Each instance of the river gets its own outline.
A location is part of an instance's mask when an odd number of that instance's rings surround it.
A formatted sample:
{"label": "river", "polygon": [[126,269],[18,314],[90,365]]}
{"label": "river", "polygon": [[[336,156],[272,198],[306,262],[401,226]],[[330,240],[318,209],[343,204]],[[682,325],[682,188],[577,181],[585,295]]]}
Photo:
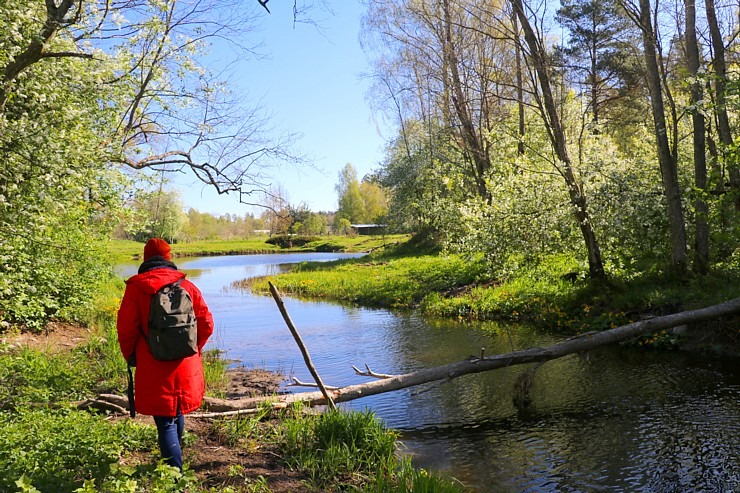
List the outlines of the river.
{"label": "river", "polygon": [[[412,456],[414,465],[454,476],[479,492],[740,492],[740,367],[738,360],[670,352],[661,353],[614,346],[549,362],[536,370],[530,392],[531,404],[523,411],[514,406],[512,396],[516,380],[527,367],[504,369],[356,400],[343,406],[354,409],[370,408],[390,427],[400,430],[404,451]],[[382,373],[403,373],[456,361],[484,352],[492,354],[554,343],[558,337],[520,326],[429,320],[414,313],[402,313],[285,298],[285,303],[325,384],[339,386],[363,383],[369,379],[353,374],[352,365]],[[216,331],[209,345],[226,351],[226,356],[250,367],[279,371],[304,381],[312,381],[300,353],[271,296],[257,296],[229,287],[236,280],[288,270],[291,264],[307,260],[324,261],[354,256],[350,254],[314,253],[211,257],[177,260],[179,266],[199,286],[216,319]],[[136,266],[132,264],[118,268],[125,277],[135,272]],[[312,390],[292,387],[290,391]]]}

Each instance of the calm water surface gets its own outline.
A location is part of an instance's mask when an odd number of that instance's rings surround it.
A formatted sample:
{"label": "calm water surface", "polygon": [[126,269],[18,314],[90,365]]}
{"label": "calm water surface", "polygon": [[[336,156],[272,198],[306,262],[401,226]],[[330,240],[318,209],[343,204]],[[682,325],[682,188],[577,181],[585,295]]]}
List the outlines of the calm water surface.
{"label": "calm water surface", "polygon": [[[623,348],[606,348],[581,356],[573,356],[546,363],[536,371],[531,391],[532,405],[522,413],[511,403],[514,384],[526,367],[499,370],[353,401],[345,406],[355,409],[372,408],[389,426],[401,430],[403,444],[417,466],[448,473],[480,492],[740,492],[740,367],[738,360],[706,358],[682,354],[656,354]],[[344,386],[369,381],[353,373],[352,365],[382,373],[401,373],[457,361],[480,352],[481,347],[489,354],[550,344],[557,338],[524,328],[490,324],[464,324],[448,321],[431,321],[420,316],[285,298],[286,306],[311,354],[315,366],[327,385]],[[227,350],[227,356],[247,366],[277,370],[306,382],[312,380],[272,298],[252,295],[229,287],[234,280],[284,271],[294,263],[309,260],[327,261],[352,254],[282,254],[178,259],[178,264],[201,289],[216,319],[216,333],[209,345]],[[136,265],[122,266],[123,275],[135,273]]]}

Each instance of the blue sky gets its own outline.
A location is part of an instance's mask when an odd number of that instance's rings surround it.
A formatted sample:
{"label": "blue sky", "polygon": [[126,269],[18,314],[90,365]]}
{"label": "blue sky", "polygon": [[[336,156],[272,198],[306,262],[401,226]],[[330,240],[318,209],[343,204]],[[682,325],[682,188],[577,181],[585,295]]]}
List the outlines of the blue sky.
{"label": "blue sky", "polygon": [[[234,89],[247,91],[249,101],[259,101],[272,116],[272,123],[278,128],[302,135],[295,144],[297,152],[313,157],[313,167],[284,166],[274,174],[274,183],[281,185],[291,204],[305,203],[312,211],[334,211],[338,204],[334,188],[340,170],[349,162],[354,166],[360,178],[377,167],[381,159],[386,135],[380,135],[366,100],[368,81],[361,76],[369,70],[366,56],[359,45],[360,20],[365,8],[356,0],[339,0],[330,2],[333,13],[315,13],[322,30],[307,24],[293,24],[292,1],[279,0],[268,3],[272,14],[265,13],[260,31],[253,34],[251,41],[263,41],[262,51],[268,58],[240,62],[236,72],[241,88]],[[214,214],[250,212],[252,208],[238,203],[237,197],[219,195],[187,176],[178,178],[174,186],[179,190],[186,207]]]}

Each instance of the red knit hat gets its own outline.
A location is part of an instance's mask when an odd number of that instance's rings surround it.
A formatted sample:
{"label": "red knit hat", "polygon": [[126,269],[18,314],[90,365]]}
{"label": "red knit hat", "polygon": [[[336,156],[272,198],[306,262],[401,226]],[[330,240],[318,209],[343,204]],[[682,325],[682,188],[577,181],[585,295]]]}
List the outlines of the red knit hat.
{"label": "red knit hat", "polygon": [[166,260],[170,260],[171,256],[170,257],[171,248],[169,244],[164,240],[159,238],[151,238],[147,243],[144,248],[144,261],[145,261],[154,256],[160,256],[166,259]]}

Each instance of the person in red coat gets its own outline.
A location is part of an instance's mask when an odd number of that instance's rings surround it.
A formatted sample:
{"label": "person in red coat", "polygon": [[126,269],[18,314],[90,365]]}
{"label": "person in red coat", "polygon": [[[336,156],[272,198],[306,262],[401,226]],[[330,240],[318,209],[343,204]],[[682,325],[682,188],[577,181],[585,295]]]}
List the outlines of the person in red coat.
{"label": "person in red coat", "polygon": [[191,356],[172,361],[161,361],[154,359],[145,338],[148,333],[148,325],[150,305],[153,294],[162,287],[186,277],[171,260],[171,249],[167,241],[153,237],[144,248],[144,260],[138,270],[138,274],[126,280],[126,289],[118,312],[117,323],[118,340],[122,354],[129,363],[135,362],[135,408],[139,413],[153,416],[158,430],[159,444],[163,458],[171,465],[182,469],[182,458],[181,441],[184,428],[184,415],[198,409],[205,393],[205,384],[202,361],[202,349],[214,331],[214,321],[199,289],[185,278],[180,285],[190,294],[197,322],[197,340],[198,352]]}

